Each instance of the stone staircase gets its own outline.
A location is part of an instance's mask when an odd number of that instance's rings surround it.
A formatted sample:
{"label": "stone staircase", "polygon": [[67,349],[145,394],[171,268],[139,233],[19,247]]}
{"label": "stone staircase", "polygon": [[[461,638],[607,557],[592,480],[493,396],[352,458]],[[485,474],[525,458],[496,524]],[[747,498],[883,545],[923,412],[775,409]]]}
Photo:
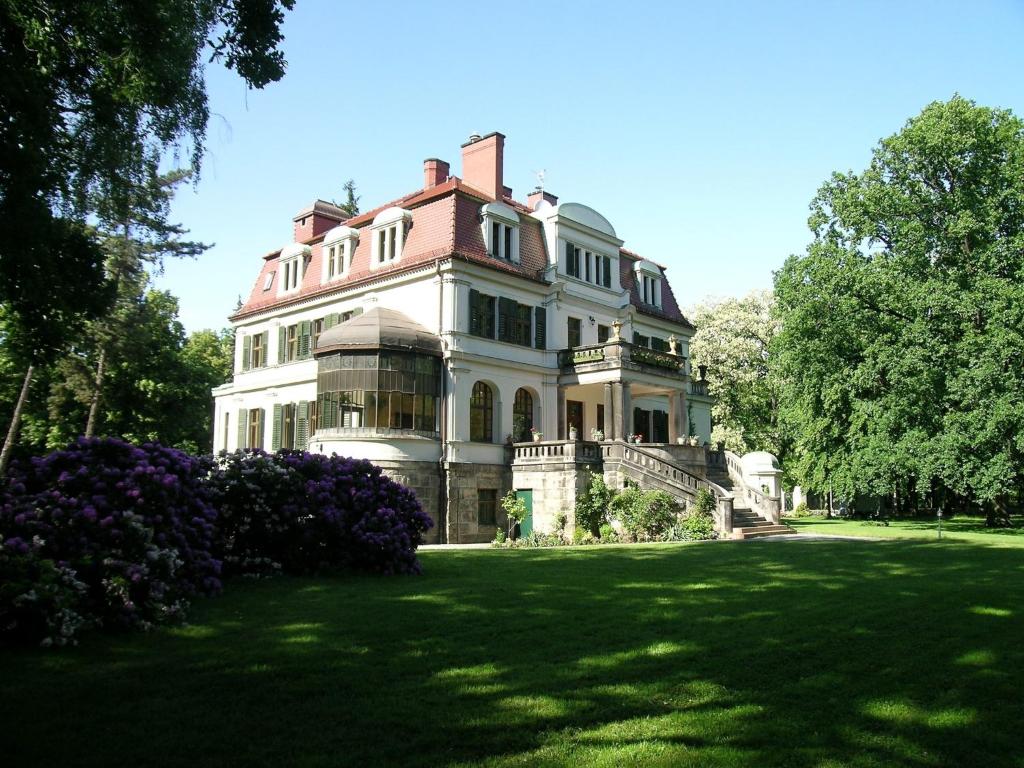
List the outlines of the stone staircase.
{"label": "stone staircase", "polygon": [[749,507],[744,499],[741,492],[736,490],[733,482],[726,471],[715,469],[709,471],[708,479],[734,494],[733,521],[732,539],[750,539],[791,534],[797,533],[794,529],[785,525],[777,525],[760,515]]}

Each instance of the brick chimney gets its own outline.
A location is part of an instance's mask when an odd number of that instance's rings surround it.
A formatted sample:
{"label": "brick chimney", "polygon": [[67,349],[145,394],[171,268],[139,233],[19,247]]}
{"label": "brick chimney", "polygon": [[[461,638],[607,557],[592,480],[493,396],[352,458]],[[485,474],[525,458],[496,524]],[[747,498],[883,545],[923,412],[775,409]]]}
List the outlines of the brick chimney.
{"label": "brick chimney", "polygon": [[349,217],[346,213],[332,204],[321,200],[318,200],[303,209],[293,217],[293,226],[294,242],[298,243],[305,242],[332,228]]}
{"label": "brick chimney", "polygon": [[503,182],[503,153],[505,136],[497,131],[483,137],[471,136],[469,141],[462,146],[462,167],[463,181],[468,185],[484,193],[495,200],[501,200],[505,188]]}
{"label": "brick chimney", "polygon": [[448,178],[450,174],[450,164],[444,161],[436,158],[429,158],[424,161],[424,189],[429,189],[445,182]]}
{"label": "brick chimney", "polygon": [[558,197],[545,191],[538,187],[527,196],[527,206],[531,211],[535,211],[540,207],[542,202],[553,206],[557,205]]}

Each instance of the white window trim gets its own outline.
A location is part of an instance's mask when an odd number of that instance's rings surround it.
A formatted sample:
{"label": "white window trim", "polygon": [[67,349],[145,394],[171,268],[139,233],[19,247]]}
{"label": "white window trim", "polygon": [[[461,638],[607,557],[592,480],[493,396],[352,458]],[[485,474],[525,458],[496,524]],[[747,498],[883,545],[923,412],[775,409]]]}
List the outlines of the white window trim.
{"label": "white window trim", "polygon": [[311,253],[309,246],[295,243],[284,247],[281,251],[279,258],[279,268],[278,295],[282,296],[297,293],[301,288],[306,269]]}
{"label": "white window trim", "polygon": [[640,301],[649,306],[662,308],[663,290],[663,274],[658,266],[650,262],[642,260],[636,262],[633,267]]}
{"label": "white window trim", "polygon": [[[402,257],[408,226],[412,219],[412,212],[396,207],[392,207],[384,210],[376,216],[370,228],[371,236],[370,270],[383,268],[400,261]],[[384,259],[380,260],[381,248],[383,248]]]}
{"label": "white window trim", "polygon": [[[483,206],[481,210],[481,227],[487,253],[493,258],[514,263],[520,263],[520,254],[519,215],[513,208],[501,203],[490,203]],[[505,228],[511,230],[511,253],[505,253]],[[493,231],[495,223],[501,225],[499,241],[495,244]]]}
{"label": "white window trim", "polygon": [[[618,280],[617,276],[618,264],[617,257],[609,253],[595,249],[586,245],[581,245],[577,240],[566,238],[559,238],[559,253],[558,272],[568,278],[593,287],[612,292],[618,293]],[[578,252],[579,270],[579,275],[574,275],[569,272],[565,263],[566,245],[571,245]],[[603,269],[599,265],[603,264],[604,257],[609,259],[609,286],[605,287],[600,278],[603,274]],[[588,280],[587,276],[588,272],[587,267],[588,261],[590,265]]]}
{"label": "white window trim", "polygon": [[[329,231],[322,242],[321,258],[322,266],[321,283],[326,284],[346,277],[350,269],[359,237],[359,231],[353,228],[340,226]],[[333,254],[334,275],[330,274]]]}

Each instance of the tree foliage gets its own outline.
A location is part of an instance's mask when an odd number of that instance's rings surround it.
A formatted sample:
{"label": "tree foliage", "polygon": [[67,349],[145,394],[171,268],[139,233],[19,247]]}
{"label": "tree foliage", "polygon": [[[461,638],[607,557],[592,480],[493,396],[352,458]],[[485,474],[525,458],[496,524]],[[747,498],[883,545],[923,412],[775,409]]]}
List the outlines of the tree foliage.
{"label": "tree foliage", "polygon": [[753,450],[766,450],[780,457],[784,450],[778,419],[778,386],[770,367],[770,348],[778,330],[773,294],[767,291],[755,291],[744,297],[705,301],[691,310],[690,316],[698,330],[689,343],[693,366],[706,365],[710,369],[709,392],[715,399],[712,411],[714,425],[711,442],[723,442],[728,449],[741,454]]}
{"label": "tree foliage", "polygon": [[918,495],[944,487],[1004,514],[1007,502],[1021,485],[1024,450],[1024,200],[1024,123],[1008,111],[986,108],[958,97],[931,105],[875,148],[870,166],[861,173],[838,173],[817,192],[809,224],[815,236],[805,255],[791,257],[775,277],[782,328],[776,344],[784,420],[791,428],[799,459],[797,471],[804,481],[820,489],[830,482],[839,492],[885,494],[895,490]]}
{"label": "tree foliage", "polygon": [[154,0],[138,3],[91,0],[4,0],[0,5],[0,52],[4,61],[4,75],[0,80],[0,241],[0,300],[20,322],[30,357],[55,357],[78,319],[99,316],[111,297],[102,290],[104,254],[84,222],[97,212],[96,199],[106,200],[116,220],[127,209],[132,190],[150,180],[155,163],[171,147],[185,148],[194,167],[199,167],[209,112],[203,76],[204,47],[256,88],[282,77],[285,62],[278,48],[283,11],[292,7],[295,0]]}

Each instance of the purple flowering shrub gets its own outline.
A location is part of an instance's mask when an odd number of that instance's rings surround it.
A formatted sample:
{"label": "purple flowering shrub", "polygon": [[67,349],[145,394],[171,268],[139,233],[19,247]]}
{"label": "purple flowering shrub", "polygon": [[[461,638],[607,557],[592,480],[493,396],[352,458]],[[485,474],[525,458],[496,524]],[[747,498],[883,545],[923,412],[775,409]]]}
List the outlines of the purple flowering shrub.
{"label": "purple flowering shrub", "polygon": [[[57,620],[57,634],[87,622],[110,627],[144,627],[182,617],[191,597],[220,591],[220,563],[213,557],[216,513],[204,482],[212,463],[153,443],[135,446],[118,439],[79,439],[66,449],[12,465],[0,497],[0,543],[3,549],[2,567],[12,570],[18,583],[31,584],[33,574],[56,591],[51,600],[29,590],[2,592],[0,633],[10,636],[37,635],[42,627],[52,631]],[[50,610],[56,604],[84,619],[60,623]]]}
{"label": "purple flowering shrub", "polygon": [[339,568],[390,574],[420,572],[415,550],[433,523],[409,489],[391,480],[369,461],[286,450],[275,454],[252,451],[221,455],[220,471],[211,476],[212,494],[220,512],[219,556],[223,559],[226,573],[260,574],[270,572],[305,573],[323,569]]}

